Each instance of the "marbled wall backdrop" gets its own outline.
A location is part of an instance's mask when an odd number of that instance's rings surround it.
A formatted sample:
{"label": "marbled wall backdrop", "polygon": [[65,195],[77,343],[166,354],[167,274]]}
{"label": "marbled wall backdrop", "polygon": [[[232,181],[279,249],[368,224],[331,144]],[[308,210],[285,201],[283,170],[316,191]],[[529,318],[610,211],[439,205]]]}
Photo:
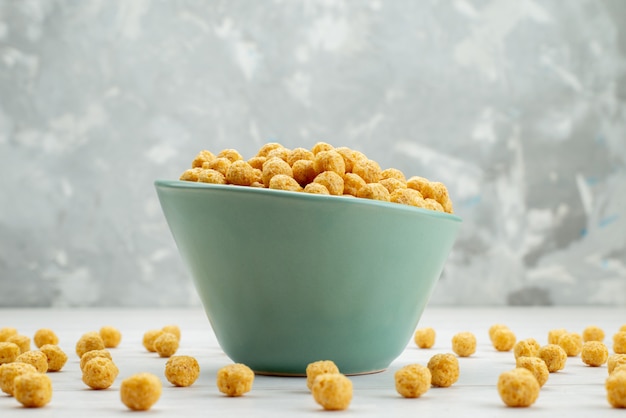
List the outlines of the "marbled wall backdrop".
{"label": "marbled wall backdrop", "polygon": [[1,0],[0,15],[0,306],[177,306],[200,305],[162,215],[152,183],[156,178],[176,179],[200,149],[236,148],[249,158],[264,142],[279,141],[288,147],[311,146],[318,140],[361,150],[384,166],[446,182],[463,222],[463,231],[430,303],[435,304],[626,304],[626,1],[457,0],[453,1],[361,0],[213,0]]}

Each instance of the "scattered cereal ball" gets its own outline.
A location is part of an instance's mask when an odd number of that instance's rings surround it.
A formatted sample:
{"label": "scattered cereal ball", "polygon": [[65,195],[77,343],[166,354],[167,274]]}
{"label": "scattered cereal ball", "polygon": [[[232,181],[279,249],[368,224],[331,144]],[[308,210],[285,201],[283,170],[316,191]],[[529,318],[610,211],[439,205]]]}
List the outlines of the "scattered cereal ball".
{"label": "scattered cereal ball", "polygon": [[158,353],[160,357],[169,357],[176,353],[179,347],[179,341],[177,337],[173,334],[169,332],[164,332],[154,340],[154,350]]}
{"label": "scattered cereal ball", "polygon": [[21,354],[17,357],[15,361],[30,364],[34,366],[38,372],[43,373],[47,372],[48,368],[48,364],[47,357],[43,352],[39,351],[28,351]]}
{"label": "scattered cereal ball", "polygon": [[0,364],[10,363],[14,361],[20,354],[20,348],[16,344],[9,342],[0,342]]}
{"label": "scattered cereal ball", "polygon": [[292,167],[296,161],[302,160],[306,160],[313,161],[314,159],[314,154],[310,151],[304,148],[295,148],[289,152],[286,162]]}
{"label": "scattered cereal ball", "polygon": [[447,353],[445,354],[437,354],[432,357],[431,358],[428,363],[428,367],[431,373],[431,377],[432,385],[438,387],[449,387],[457,381],[459,377],[459,364],[457,358],[452,354]]}
{"label": "scattered cereal ball", "polygon": [[306,193],[317,194],[330,195],[330,193],[327,188],[323,185],[319,183],[309,183],[304,187],[303,191]]}
{"label": "scattered cereal ball", "polygon": [[499,377],[497,386],[500,397],[505,404],[510,407],[527,407],[533,404],[539,396],[540,386],[532,372],[524,368],[517,368],[513,370],[504,372]]}
{"label": "scattered cereal ball", "polygon": [[563,369],[565,366],[567,358],[567,355],[563,348],[556,344],[548,344],[540,348],[538,353],[538,357],[542,359],[546,364],[550,373],[556,372]]}
{"label": "scattered cereal ball", "polygon": [[18,333],[17,329],[12,327],[2,327],[4,328],[0,328],[0,342],[7,342],[8,338],[14,335],[17,335]]}
{"label": "scattered cereal ball", "polygon": [[381,180],[392,179],[400,180],[403,184],[406,184],[406,179],[404,175],[401,170],[393,168],[389,168],[382,171],[380,176]]}
{"label": "scattered cereal ball", "polygon": [[39,348],[47,344],[52,344],[56,345],[59,341],[58,336],[51,329],[43,328],[36,331],[34,335],[33,340],[37,348]]}
{"label": "scattered cereal ball", "polygon": [[112,326],[104,326],[100,328],[99,333],[103,341],[105,348],[113,348],[117,347],[120,343],[122,338],[121,333],[118,329]]}
{"label": "scattered cereal ball", "polygon": [[203,150],[199,152],[199,153],[192,162],[192,168],[195,168],[202,167],[204,163],[208,163],[212,161],[216,158],[214,154],[207,150]]}
{"label": "scattered cereal ball", "polygon": [[490,339],[493,343],[495,332],[500,329],[509,329],[507,325],[499,323],[496,323],[490,327],[488,332],[489,334]]}
{"label": "scattered cereal ball", "polygon": [[617,354],[626,354],[626,331],[619,331],[613,335],[613,351]]}
{"label": "scattered cereal ball", "polygon": [[452,349],[458,356],[462,357],[466,357],[470,356],[475,353],[476,349],[476,337],[470,332],[461,332],[456,334],[452,338]]}
{"label": "scattered cereal ball", "polygon": [[184,387],[191,386],[196,381],[199,376],[200,370],[199,364],[195,358],[190,356],[171,356],[168,360],[165,366],[165,376],[167,380],[175,386]]}
{"label": "scattered cereal ball", "polygon": [[558,341],[560,337],[568,332],[566,329],[562,328],[558,329],[553,329],[548,332],[548,344],[558,344]]}
{"label": "scattered cereal ball", "polygon": [[431,385],[431,372],[427,367],[417,364],[410,364],[400,369],[394,374],[396,391],[405,398],[417,398],[427,392]]}
{"label": "scattered cereal ball", "polygon": [[219,157],[211,161],[207,164],[203,164],[203,169],[209,169],[214,170],[220,173],[225,177],[228,171],[228,169],[232,163],[229,159],[223,157]]}
{"label": "scattered cereal ball", "polygon": [[293,164],[292,168],[293,178],[302,186],[312,183],[315,178],[317,174],[315,170],[313,160],[298,160]]}
{"label": "scattered cereal ball", "polygon": [[179,180],[184,181],[188,181],[195,182],[199,181],[199,174],[204,170],[200,167],[196,167],[196,168],[187,169],[180,175]]}
{"label": "scattered cereal ball", "polygon": [[52,383],[50,378],[45,374],[29,372],[15,377],[14,384],[14,398],[26,407],[33,408],[42,407],[49,403],[52,397]]}
{"label": "scattered cereal ball", "polygon": [[229,167],[225,175],[226,181],[230,184],[245,186],[248,186],[255,182],[261,182],[261,171],[254,168],[245,161],[241,160],[235,160]]}
{"label": "scattered cereal ball", "polygon": [[584,343],[585,342],[590,341],[598,341],[602,342],[604,340],[605,336],[605,335],[604,331],[600,328],[594,325],[586,327],[583,331],[582,335]]}
{"label": "scattered cereal ball", "polygon": [[357,197],[369,199],[373,200],[386,201],[390,201],[390,194],[388,190],[384,186],[379,183],[368,183],[359,189],[357,193]]}
{"label": "scattered cereal ball", "polygon": [[516,359],[520,357],[536,357],[540,347],[539,343],[533,338],[526,338],[528,339],[518,341],[513,348],[514,355]]}
{"label": "scattered cereal ball", "polygon": [[[395,178],[388,178],[386,179],[380,180],[380,184],[384,186],[389,192],[391,195],[395,190],[402,189],[407,189],[406,185],[406,183],[402,181]],[[412,189],[408,189],[414,192],[418,192]]]}
{"label": "scattered cereal ball", "polygon": [[516,358],[516,367],[528,369],[534,375],[538,382],[541,388],[547,381],[549,376],[549,371],[545,362],[541,358],[537,357],[531,357],[521,356]]}
{"label": "scattered cereal ball", "polygon": [[616,368],[621,365],[626,365],[626,354],[613,354],[608,357],[607,361],[607,365],[608,373],[611,374],[614,370]]}
{"label": "scattered cereal ball", "polygon": [[493,334],[492,344],[494,348],[498,351],[510,351],[514,346],[516,342],[516,337],[514,333],[510,329],[506,328],[502,328],[496,330]]}
{"label": "scattered cereal ball", "polygon": [[119,373],[117,366],[110,359],[103,357],[95,357],[90,360],[84,365],[82,377],[83,382],[92,389],[100,390],[109,388],[114,382]]}
{"label": "scattered cereal ball", "polygon": [[285,147],[281,144],[276,142],[271,142],[263,145],[258,151],[256,156],[261,157],[267,157],[268,154],[275,149],[283,148]]}
{"label": "scattered cereal ball", "polygon": [[93,350],[100,350],[105,348],[103,340],[98,332],[92,331],[93,332],[88,332],[82,335],[77,342],[75,348],[76,353],[80,359],[86,352]]}
{"label": "scattered cereal ball", "polygon": [[295,191],[297,192],[302,191],[302,188],[298,182],[293,178],[287,175],[279,174],[272,177],[269,183],[269,188],[279,190]]}
{"label": "scattered cereal ball", "polygon": [[46,344],[41,347],[40,350],[46,357],[48,365],[47,366],[47,372],[57,372],[61,370],[66,363],[68,359],[67,355],[58,345],[52,344]]}
{"label": "scattered cereal ball", "polygon": [[225,175],[216,170],[210,169],[203,169],[197,173],[197,181],[202,183],[217,184],[226,184],[226,179]]}
{"label": "scattered cereal ball", "polygon": [[343,195],[344,185],[344,181],[342,177],[338,174],[332,171],[326,171],[319,174],[315,177],[314,182],[324,185],[328,190],[331,195],[336,195],[340,196]]}
{"label": "scattered cereal ball", "polygon": [[138,373],[127,378],[122,381],[120,387],[120,397],[122,402],[131,410],[148,410],[157,402],[160,397],[162,390],[162,385],[160,379],[156,376],[150,373]]}
{"label": "scattered cereal ball", "polygon": [[562,347],[568,356],[569,357],[574,357],[579,355],[582,349],[583,342],[582,335],[575,333],[569,333],[561,335],[558,340],[558,344]]}
{"label": "scattered cereal ball", "polygon": [[0,365],[0,389],[5,393],[13,397],[14,387],[14,379],[19,375],[32,372],[37,374],[37,369],[31,364],[19,362],[15,362],[11,363]]}
{"label": "scattered cereal ball", "polygon": [[223,149],[217,156],[217,158],[224,158],[228,159],[232,163],[243,159],[241,155],[237,150],[233,149]]}
{"label": "scattered cereal ball", "polygon": [[100,349],[102,350],[92,350],[87,352],[81,357],[80,362],[80,367],[81,371],[84,371],[84,368],[87,362],[97,357],[101,357],[106,358],[110,360],[112,360],[112,358],[111,354],[108,350],[104,349]]}
{"label": "scattered cereal ball", "polygon": [[163,327],[162,330],[165,332],[173,333],[180,342],[181,336],[181,331],[179,326],[174,324],[170,324]]}
{"label": "scattered cereal ball", "polygon": [[595,367],[600,366],[606,362],[608,358],[608,349],[602,342],[598,341],[588,341],[583,344],[581,352],[581,358],[584,363],[590,366]]}
{"label": "scattered cereal ball", "polygon": [[6,342],[11,342],[17,345],[20,349],[20,353],[24,353],[25,352],[30,351],[31,347],[30,342],[31,341],[29,337],[24,335],[19,334],[15,334],[7,338]]}
{"label": "scattered cereal ball", "polygon": [[318,142],[311,148],[311,152],[316,156],[319,152],[333,150],[334,148],[333,146],[327,143],[323,142]]}
{"label": "scattered cereal ball", "polygon": [[366,183],[376,183],[380,180],[381,172],[380,166],[373,160],[366,159],[364,160],[359,160],[354,164],[352,172],[358,175],[363,178]]}
{"label": "scattered cereal ball", "polygon": [[317,376],[321,374],[330,373],[340,373],[339,369],[333,361],[329,360],[322,360],[310,363],[306,366],[307,388],[311,389],[314,381]]}
{"label": "scattered cereal ball", "polygon": [[262,180],[265,186],[265,187],[269,187],[270,182],[271,178],[278,174],[283,174],[293,178],[293,170],[289,164],[283,160],[274,156],[273,158],[267,160],[263,165],[262,176]]}
{"label": "scattered cereal ball", "polygon": [[156,352],[156,350],[154,346],[154,343],[158,337],[164,333],[165,332],[161,329],[153,329],[145,332],[143,338],[142,342],[144,347],[149,351],[152,352]]}
{"label": "scattered cereal ball", "polygon": [[435,341],[436,334],[434,329],[429,327],[424,328],[416,329],[414,336],[414,341],[416,345],[420,348],[430,348],[434,345]]}
{"label": "scattered cereal ball", "polygon": [[613,373],[608,377],[605,383],[605,387],[607,392],[607,399],[610,405],[615,408],[626,408],[626,370],[621,370]]}
{"label": "scattered cereal ball", "polygon": [[236,363],[221,368],[217,374],[217,384],[219,391],[230,397],[236,397],[241,396],[251,390],[254,379],[254,373],[247,365]]}
{"label": "scattered cereal ball", "polygon": [[360,188],[366,185],[365,181],[359,176],[353,173],[347,173],[343,176],[344,182],[344,189],[343,194],[348,194],[356,197]]}
{"label": "scattered cereal ball", "polygon": [[317,376],[314,381],[311,390],[314,400],[326,410],[343,410],[347,409],[352,399],[353,393],[353,388],[351,380],[344,375],[339,373],[325,373]]}
{"label": "scattered cereal ball", "polygon": [[345,173],[345,162],[343,158],[339,153],[334,150],[319,151],[314,157],[314,167],[317,174],[322,173],[327,171],[331,171],[336,173],[342,177]]}
{"label": "scattered cereal ball", "polygon": [[251,158],[247,161],[249,165],[255,169],[261,170],[262,172],[262,167],[265,162],[267,158],[263,156],[256,156]]}

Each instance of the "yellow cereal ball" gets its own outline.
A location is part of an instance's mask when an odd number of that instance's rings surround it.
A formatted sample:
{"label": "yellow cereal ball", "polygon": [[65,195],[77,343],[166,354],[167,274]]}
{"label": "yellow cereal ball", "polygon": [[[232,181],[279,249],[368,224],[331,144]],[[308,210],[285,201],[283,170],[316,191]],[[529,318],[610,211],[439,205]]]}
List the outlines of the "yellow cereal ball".
{"label": "yellow cereal ball", "polygon": [[314,156],[314,167],[317,174],[322,173],[327,171],[331,171],[336,173],[342,177],[345,173],[345,163],[343,157],[339,153],[334,150],[328,150],[326,151],[321,151]]}
{"label": "yellow cereal ball", "polygon": [[444,212],[443,206],[438,202],[435,200],[430,198],[426,198],[423,202],[423,206],[420,206],[427,209],[435,211]]}
{"label": "yellow cereal ball", "polygon": [[311,148],[311,152],[315,155],[316,155],[320,152],[324,151],[333,150],[334,148],[333,146],[327,143],[323,142],[318,142]]}
{"label": "yellow cereal ball", "polygon": [[155,340],[165,332],[161,329],[152,329],[147,331],[146,331],[143,336],[142,344],[148,351],[152,352],[156,352],[154,345]]}
{"label": "yellow cereal ball", "polygon": [[168,360],[165,366],[165,377],[173,385],[181,387],[187,387],[192,385],[196,381],[199,376],[200,370],[199,364],[195,358],[190,356],[171,356]]}
{"label": "yellow cereal ball", "polygon": [[310,151],[304,148],[295,148],[289,152],[289,154],[286,160],[291,167],[296,161],[301,160],[305,160],[314,161],[314,154]]}
{"label": "yellow cereal ball", "polygon": [[262,146],[259,150],[256,155],[258,157],[267,157],[268,154],[275,149],[283,148],[285,147],[281,144],[276,142],[270,142],[272,143],[267,143]]}
{"label": "yellow cereal ball", "polygon": [[279,174],[272,177],[269,184],[269,189],[282,190],[293,191],[298,192],[303,190],[299,183],[293,178],[287,175]]}
{"label": "yellow cereal ball", "polygon": [[381,175],[381,171],[380,167],[377,162],[367,159],[365,160],[359,160],[354,164],[352,172],[358,175],[363,178],[366,183],[378,183],[380,179]]}
{"label": "yellow cereal ball", "polygon": [[516,358],[516,367],[528,369],[534,375],[538,382],[541,388],[547,381],[549,376],[549,371],[545,362],[541,358],[537,357],[531,357],[521,356]]}
{"label": "yellow cereal ball", "polygon": [[510,407],[527,407],[533,404],[539,396],[540,386],[532,372],[524,368],[517,368],[513,370],[504,372],[499,377],[497,386],[499,395],[504,403]]}
{"label": "yellow cereal ball", "polygon": [[626,331],[619,331],[613,335],[613,351],[617,354],[626,354]]}
{"label": "yellow cereal ball", "polygon": [[199,180],[199,174],[203,171],[203,167],[197,167],[195,168],[187,169],[180,175],[179,180],[183,181],[187,181],[196,182]]}
{"label": "yellow cereal ball", "polygon": [[57,345],[53,344],[46,344],[41,347],[40,350],[46,357],[48,365],[46,370],[49,372],[57,372],[61,370],[67,362],[68,358],[67,354]]}
{"label": "yellow cereal ball", "polygon": [[339,147],[334,149],[338,153],[343,157],[345,166],[345,173],[352,173],[353,167],[355,162],[362,158],[362,154],[358,153],[351,149],[347,147]]}
{"label": "yellow cereal ball", "polygon": [[31,364],[19,362],[15,362],[11,363],[0,365],[0,389],[5,393],[13,397],[14,389],[14,379],[18,376],[22,374],[29,373],[38,373],[36,368]]}
{"label": "yellow cereal ball", "polygon": [[192,162],[192,168],[195,168],[202,167],[204,163],[208,163],[212,161],[216,158],[214,154],[207,150],[203,150],[199,152],[199,153]]}
{"label": "yellow cereal ball", "polygon": [[317,174],[314,167],[314,162],[311,160],[299,160],[294,163],[292,167],[293,177],[301,186],[305,186],[313,182]]}
{"label": "yellow cereal ball", "polygon": [[243,364],[237,363],[223,367],[217,371],[217,386],[219,391],[230,397],[239,397],[251,390],[254,379],[254,372],[247,366]]}
{"label": "yellow cereal ball", "polygon": [[0,342],[7,342],[8,338],[14,335],[18,335],[18,330],[16,328],[10,327],[2,327],[4,328],[0,328]]}
{"label": "yellow cereal ball", "polygon": [[267,159],[266,157],[256,156],[251,158],[247,161],[250,166],[254,168],[262,171],[262,167],[265,162]]}
{"label": "yellow cereal ball", "polygon": [[[394,191],[398,189],[407,189],[406,187],[406,183],[402,181],[395,178],[390,178],[386,179],[382,179],[379,183],[385,187],[389,192],[392,195]],[[417,192],[412,189],[408,189],[414,192]]]}
{"label": "yellow cereal ball", "polygon": [[324,185],[328,190],[331,195],[336,195],[340,196],[343,195],[344,185],[344,181],[342,177],[338,174],[332,171],[327,171],[319,174],[315,177],[314,182]]}
{"label": "yellow cereal ball", "polygon": [[267,155],[266,158],[269,159],[275,157],[279,158],[287,162],[291,151],[292,150],[282,147],[271,150]]}
{"label": "yellow cereal ball", "polygon": [[390,201],[390,194],[384,186],[379,183],[369,183],[362,187],[361,187],[357,193],[357,197],[369,199],[373,200],[386,201]]}
{"label": "yellow cereal ball", "polygon": [[344,182],[344,189],[343,194],[348,194],[356,197],[358,193],[359,189],[366,185],[365,181],[359,176],[353,173],[347,173],[343,176]]}
{"label": "yellow cereal ball", "polygon": [[569,333],[561,335],[558,340],[558,344],[562,347],[568,356],[569,357],[574,357],[579,355],[582,349],[583,342],[582,335],[575,333]]}
{"label": "yellow cereal ball", "polygon": [[0,364],[10,363],[14,361],[20,354],[20,348],[16,344],[9,342],[0,342]]}
{"label": "yellow cereal ball", "polygon": [[353,388],[351,380],[344,375],[339,373],[328,373],[319,375],[314,380],[311,390],[314,400],[326,410],[343,410],[347,409],[352,399],[353,393]]}
{"label": "yellow cereal ball", "polygon": [[442,204],[449,199],[448,191],[446,187],[443,183],[439,182],[429,182],[423,185],[420,191],[425,199],[430,198]]}
{"label": "yellow cereal ball", "polygon": [[225,158],[231,161],[231,163],[243,159],[241,155],[237,150],[233,149],[223,149],[217,156],[217,158]]}
{"label": "yellow cereal ball", "polygon": [[586,327],[583,331],[582,335],[584,343],[585,342],[590,341],[598,341],[602,342],[604,340],[605,336],[605,335],[604,331],[600,328],[594,325]]}
{"label": "yellow cereal ball", "polygon": [[181,331],[179,326],[174,324],[170,324],[165,326],[161,329],[165,332],[173,333],[180,342],[181,336]]}
{"label": "yellow cereal ball", "polygon": [[164,332],[154,340],[154,350],[158,353],[160,357],[169,357],[175,354],[179,347],[179,341],[177,337],[173,334],[169,332]]}
{"label": "yellow cereal ball", "polygon": [[420,348],[430,348],[434,345],[435,341],[436,333],[434,329],[430,327],[422,328],[416,330],[414,334],[414,341],[416,345]]}
{"label": "yellow cereal ball", "polygon": [[311,389],[314,381],[317,376],[321,374],[332,373],[340,373],[339,369],[333,361],[329,360],[322,360],[310,363],[306,366],[307,387],[309,389]]}
{"label": "yellow cereal ball", "polygon": [[509,329],[507,325],[499,323],[496,323],[491,326],[488,331],[490,339],[492,342],[493,344],[494,336],[494,335],[497,330],[504,329]]}
{"label": "yellow cereal ball", "polygon": [[303,191],[307,193],[316,194],[330,195],[330,193],[327,188],[323,185],[319,183],[309,183],[304,187]]}
{"label": "yellow cereal ball", "polygon": [[262,172],[254,168],[245,161],[241,160],[235,160],[229,167],[225,176],[227,183],[236,185],[249,186],[255,182],[260,182],[262,179]]}
{"label": "yellow cereal ball", "polygon": [[607,365],[608,373],[611,374],[614,370],[616,368],[621,365],[626,365],[626,354],[613,354],[608,357],[607,361]]}
{"label": "yellow cereal ball", "polygon": [[52,383],[50,378],[44,374],[31,372],[17,376],[14,381],[14,396],[16,400],[26,407],[31,408],[35,408],[42,407],[49,403],[52,397]]}
{"label": "yellow cereal ball", "polygon": [[101,357],[106,358],[110,360],[112,360],[112,358],[111,354],[108,350],[104,349],[100,349],[102,350],[92,350],[88,352],[87,352],[81,357],[80,362],[80,368],[82,372],[87,362],[97,357]]}
{"label": "yellow cereal ball", "polygon": [[427,367],[417,364],[410,364],[400,369],[394,374],[396,391],[405,398],[417,398],[427,392],[431,385],[431,372]]}
{"label": "yellow cereal ball", "polygon": [[115,348],[120,344],[122,336],[120,331],[116,328],[112,326],[104,326],[100,328],[99,333],[103,341],[105,348]]}
{"label": "yellow cereal ball", "polygon": [[[423,195],[422,191],[429,182],[429,180],[423,177],[417,176],[413,176],[408,179],[407,180],[407,187],[418,191]],[[497,324],[495,325],[499,325],[501,324]]]}
{"label": "yellow cereal ball", "polygon": [[210,169],[201,169],[197,174],[197,181],[202,183],[217,184],[226,184],[226,179],[225,175],[216,170]]}
{"label": "yellow cereal ball", "polygon": [[553,373],[563,369],[565,366],[567,358],[567,355],[563,348],[556,344],[548,344],[541,347],[537,355],[540,358],[545,362],[549,372]]}
{"label": "yellow cereal ball", "polygon": [[39,351],[30,351],[19,354],[15,361],[30,364],[34,366],[38,372],[43,373],[47,372],[48,368],[48,364],[47,357],[43,352]]}
{"label": "yellow cereal ball", "polygon": [[520,357],[536,357],[540,347],[540,344],[533,338],[526,338],[528,339],[518,341],[513,348],[514,355],[516,359]]}
{"label": "yellow cereal ball", "polygon": [[265,187],[269,187],[269,184],[272,177],[279,174],[283,174],[290,177],[294,177],[293,170],[289,164],[283,160],[276,157],[274,157],[267,160],[263,165],[262,176],[262,180]]}
{"label": "yellow cereal ball", "polygon": [[457,358],[453,354],[448,353],[444,354],[437,354],[432,357],[431,358],[428,363],[428,368],[431,373],[431,377],[432,385],[438,387],[449,387],[457,381],[459,377],[459,364]]}
{"label": "yellow cereal ball", "polygon": [[10,336],[9,336],[6,341],[9,342],[16,344],[20,349],[20,353],[24,353],[25,352],[30,351],[31,347],[30,341],[31,341],[29,337],[24,335],[18,334]]}
{"label": "yellow cereal ball", "polygon": [[390,195],[390,201],[396,203],[408,205],[416,207],[424,207],[424,201],[420,193],[414,189],[404,188],[398,188],[393,191]]}
{"label": "yellow cereal ball", "polygon": [[568,332],[567,330],[563,328],[558,328],[560,329],[553,329],[548,332],[548,344],[558,344],[558,341],[560,337]]}
{"label": "yellow cereal ball", "polygon": [[86,362],[83,369],[82,378],[83,382],[92,389],[100,390],[109,388],[113,384],[119,373],[117,366],[110,359],[103,357],[96,357]]}
{"label": "yellow cereal ball", "polygon": [[581,358],[584,363],[590,366],[595,367],[600,366],[606,362],[608,358],[608,349],[602,342],[598,341],[588,341],[583,344],[581,352]]}
{"label": "yellow cereal ball", "polygon": [[493,338],[492,343],[494,348],[498,351],[510,351],[514,346],[516,342],[516,337],[514,333],[510,329],[506,328],[502,328],[496,330],[493,334]]}
{"label": "yellow cereal ball", "polygon": [[452,338],[452,349],[458,356],[463,357],[468,357],[475,353],[476,349],[476,337],[470,332],[462,332],[455,334]]}
{"label": "yellow cereal ball", "polygon": [[92,331],[93,332],[88,332],[82,335],[77,342],[75,348],[76,353],[80,359],[86,352],[93,350],[101,350],[105,348],[103,340],[98,332]]}
{"label": "yellow cereal ball", "polygon": [[228,169],[232,163],[232,161],[224,157],[220,157],[213,160],[208,163],[203,165],[202,169],[209,169],[217,171],[224,176],[226,176]]}
{"label": "yellow cereal ball", "polygon": [[131,410],[148,410],[159,400],[162,390],[162,385],[160,379],[156,376],[150,373],[138,373],[127,378],[122,381],[120,387],[120,397],[122,402]]}
{"label": "yellow cereal ball", "polygon": [[621,370],[613,373],[608,377],[605,383],[605,387],[607,392],[607,399],[610,405],[615,408],[626,408],[626,370]]}
{"label": "yellow cereal ball", "polygon": [[381,172],[381,180],[392,179],[400,180],[403,184],[406,184],[406,180],[405,176],[402,172],[401,170],[393,168],[389,168],[384,170]]}
{"label": "yellow cereal ball", "polygon": [[39,348],[47,344],[52,344],[56,345],[59,341],[58,336],[51,329],[43,328],[36,331],[34,335],[33,340],[37,348]]}
{"label": "yellow cereal ball", "polygon": [[619,329],[619,331],[621,331],[626,332],[626,324],[622,325],[621,325]]}

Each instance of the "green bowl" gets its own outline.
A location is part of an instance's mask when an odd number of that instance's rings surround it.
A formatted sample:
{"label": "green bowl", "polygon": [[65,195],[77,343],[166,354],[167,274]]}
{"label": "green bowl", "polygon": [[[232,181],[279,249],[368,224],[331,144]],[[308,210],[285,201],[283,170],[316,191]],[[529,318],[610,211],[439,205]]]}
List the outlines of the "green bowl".
{"label": "green bowl", "polygon": [[320,360],[333,360],[344,374],[372,373],[386,369],[401,353],[409,342],[443,268],[459,231],[461,219],[454,215],[397,204],[350,197],[328,196],[248,187],[159,180],[155,184],[163,211],[182,258],[191,273],[198,293],[221,348],[235,362],[246,364],[258,374],[287,375],[304,375],[307,364]]}

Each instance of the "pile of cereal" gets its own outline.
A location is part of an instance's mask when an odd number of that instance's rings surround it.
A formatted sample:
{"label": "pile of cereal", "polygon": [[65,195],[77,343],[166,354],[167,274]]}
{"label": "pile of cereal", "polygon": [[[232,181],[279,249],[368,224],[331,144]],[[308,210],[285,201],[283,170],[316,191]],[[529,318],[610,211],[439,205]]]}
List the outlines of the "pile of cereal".
{"label": "pile of cereal", "polygon": [[216,155],[206,150],[201,151],[192,162],[191,167],[181,174],[180,180],[197,182],[257,187],[330,195],[343,195],[392,202],[449,213],[453,213],[453,206],[446,187],[443,183],[416,176],[407,179],[400,170],[392,168],[383,170],[376,161],[370,159],[362,153],[345,147],[336,148],[328,143],[318,142],[310,150],[303,148],[288,149],[278,143],[268,143],[262,146],[255,156],[246,161],[239,152],[233,149],[225,149]]}

